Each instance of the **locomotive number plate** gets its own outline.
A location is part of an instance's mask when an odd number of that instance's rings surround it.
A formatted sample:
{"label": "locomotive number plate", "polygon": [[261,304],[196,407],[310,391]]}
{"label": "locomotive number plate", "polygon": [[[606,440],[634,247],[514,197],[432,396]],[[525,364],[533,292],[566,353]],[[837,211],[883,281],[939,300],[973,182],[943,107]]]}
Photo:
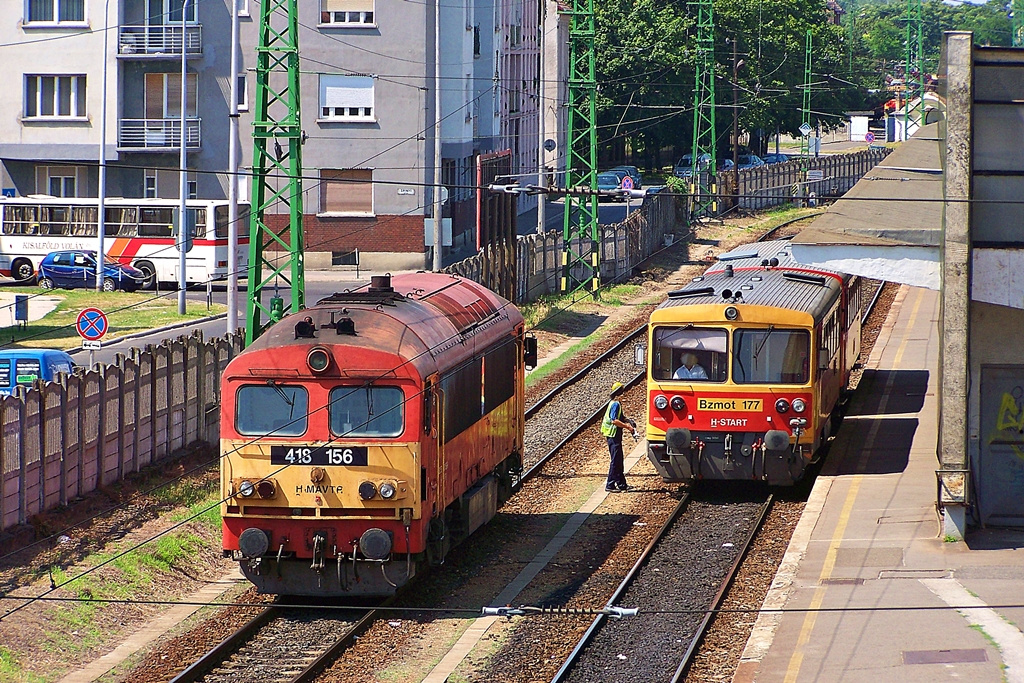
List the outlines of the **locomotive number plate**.
{"label": "locomotive number plate", "polygon": [[697,403],[697,410],[702,411],[721,411],[744,412],[761,412],[763,409],[763,403],[762,399],[739,398],[724,398],[698,398]]}
{"label": "locomotive number plate", "polygon": [[368,462],[368,449],[364,446],[271,446],[271,465],[317,465],[340,466],[366,466]]}

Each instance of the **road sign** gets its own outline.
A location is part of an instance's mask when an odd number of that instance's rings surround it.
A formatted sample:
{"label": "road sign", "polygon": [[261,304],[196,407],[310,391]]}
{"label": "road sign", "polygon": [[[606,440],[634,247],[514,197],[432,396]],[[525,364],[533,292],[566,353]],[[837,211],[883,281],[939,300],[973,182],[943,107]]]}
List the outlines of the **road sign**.
{"label": "road sign", "polygon": [[632,190],[634,187],[634,182],[630,176],[624,176],[621,182],[622,189],[628,190]]}
{"label": "road sign", "polygon": [[819,181],[823,180],[823,170],[807,170],[806,180],[810,182],[813,181]]}
{"label": "road sign", "polygon": [[864,137],[865,141],[869,144],[873,143],[875,141],[875,137],[874,133],[870,132],[866,132]]}
{"label": "road sign", "polygon": [[810,125],[804,122],[799,128],[801,135],[805,137],[809,135],[813,131]]}
{"label": "road sign", "polygon": [[101,339],[106,333],[109,327],[108,320],[105,314],[99,309],[90,307],[82,310],[78,316],[76,323],[76,329],[78,333],[84,340],[93,341]]}
{"label": "road sign", "polygon": [[98,350],[102,348],[102,342],[98,340],[94,340],[82,339],[82,348],[86,350]]}

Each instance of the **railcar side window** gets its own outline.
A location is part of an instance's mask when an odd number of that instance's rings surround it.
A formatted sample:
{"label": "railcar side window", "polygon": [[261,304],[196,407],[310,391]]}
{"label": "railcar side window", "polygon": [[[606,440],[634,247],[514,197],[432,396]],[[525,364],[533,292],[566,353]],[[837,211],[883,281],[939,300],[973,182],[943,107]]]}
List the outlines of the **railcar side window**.
{"label": "railcar side window", "polygon": [[275,384],[262,384],[240,386],[236,396],[236,429],[239,434],[255,436],[270,434],[274,436],[299,436],[305,433],[307,427],[308,405],[308,394],[305,387]]}
{"label": "railcar side window", "polygon": [[733,382],[738,383],[760,383],[804,384],[810,379],[810,337],[807,331],[778,329],[771,326],[763,329],[738,329],[734,331],[733,370]]}
{"label": "railcar side window", "polygon": [[340,386],[331,390],[329,411],[331,431],[333,435],[343,437],[397,437],[402,433],[404,424],[404,395],[399,387],[370,386]]}
{"label": "railcar side window", "polygon": [[725,382],[727,375],[727,358],[728,332],[723,328],[700,328],[688,325],[684,327],[659,327],[655,329],[653,341],[652,375],[655,380],[667,380]]}

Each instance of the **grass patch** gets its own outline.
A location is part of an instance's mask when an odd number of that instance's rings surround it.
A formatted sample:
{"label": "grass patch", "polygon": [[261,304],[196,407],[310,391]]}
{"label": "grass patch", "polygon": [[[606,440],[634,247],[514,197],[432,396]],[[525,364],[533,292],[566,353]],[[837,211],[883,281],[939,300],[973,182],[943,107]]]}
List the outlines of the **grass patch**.
{"label": "grass patch", "polygon": [[92,290],[55,290],[48,292],[26,287],[1,287],[0,293],[50,296],[61,299],[56,308],[39,320],[31,322],[23,329],[11,327],[4,329],[0,338],[6,345],[18,347],[41,347],[63,349],[78,347],[81,343],[75,324],[79,312],[86,307],[98,307],[106,313],[109,322],[108,339],[184,321],[197,319],[227,310],[223,304],[215,304],[209,309],[204,302],[187,301],[185,316],[177,315],[177,293],[167,293],[158,298],[154,292],[117,292],[105,293]]}
{"label": "grass patch", "polygon": [[41,683],[47,679],[32,672],[27,672],[22,669],[19,662],[11,651],[4,647],[0,646],[0,680],[7,681],[17,681],[25,683]]}

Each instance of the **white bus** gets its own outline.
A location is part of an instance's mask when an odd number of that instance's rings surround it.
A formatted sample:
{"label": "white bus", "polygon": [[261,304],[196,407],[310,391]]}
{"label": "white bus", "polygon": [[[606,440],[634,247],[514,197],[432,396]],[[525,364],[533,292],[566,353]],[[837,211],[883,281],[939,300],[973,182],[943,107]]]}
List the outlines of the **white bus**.
{"label": "white bus", "polygon": [[[97,250],[98,198],[60,198],[43,195],[31,195],[26,197],[0,197],[0,273],[21,282],[33,282],[42,258],[49,252],[70,249]],[[179,257],[176,244],[179,203],[178,199],[110,198],[105,201],[105,252],[114,260],[134,266],[146,274],[145,288],[153,288],[157,282],[178,282]],[[193,235],[193,244],[186,257],[186,281],[199,283],[227,278],[228,272],[228,202],[224,200],[186,200],[187,224]],[[239,204],[238,276],[245,277],[248,260],[249,204]]]}

